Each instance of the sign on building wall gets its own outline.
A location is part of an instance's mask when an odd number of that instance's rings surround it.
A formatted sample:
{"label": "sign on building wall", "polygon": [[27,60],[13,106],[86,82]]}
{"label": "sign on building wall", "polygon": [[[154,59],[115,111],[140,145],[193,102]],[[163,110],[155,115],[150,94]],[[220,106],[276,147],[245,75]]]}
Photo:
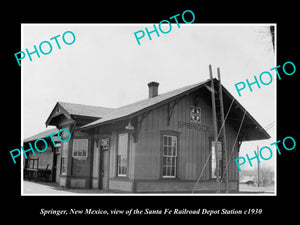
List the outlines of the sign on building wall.
{"label": "sign on building wall", "polygon": [[100,143],[102,151],[103,150],[109,150],[110,146],[110,138],[105,138],[101,139]]}

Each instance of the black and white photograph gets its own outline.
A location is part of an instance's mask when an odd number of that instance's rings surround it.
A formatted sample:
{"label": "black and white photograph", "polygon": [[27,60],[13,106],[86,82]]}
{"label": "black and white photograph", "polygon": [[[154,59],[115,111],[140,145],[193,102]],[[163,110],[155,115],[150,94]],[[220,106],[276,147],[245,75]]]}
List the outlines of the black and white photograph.
{"label": "black and white photograph", "polygon": [[[22,161],[23,177],[22,194],[61,195],[91,194],[96,195],[157,194],[161,195],[194,194],[213,194],[276,195],[276,155],[272,156],[266,149],[261,153],[266,160],[254,158],[260,148],[276,141],[276,80],[266,74],[259,76],[263,71],[269,71],[276,66],[275,30],[277,24],[188,24],[182,21],[179,26],[175,23],[165,22],[158,25],[144,24],[22,24],[22,47],[27,52],[22,60],[23,120],[23,145],[25,150],[32,148],[36,151],[28,151]],[[43,152],[35,150],[34,145]],[[252,159],[247,161],[246,154]],[[69,131],[59,132],[63,128]]]}
{"label": "black and white photograph", "polygon": [[295,6],[287,2],[265,5],[253,2],[236,4],[227,2],[207,4],[201,2],[193,7],[170,4],[140,4],[133,7],[127,1],[123,6],[119,3],[111,7],[101,2],[62,3],[48,3],[47,7],[41,2],[33,7],[30,2],[24,7],[18,4],[5,8],[3,53],[2,112],[3,129],[2,192],[4,199],[3,218],[21,218],[27,223],[60,222],[77,223],[84,222],[103,223],[126,222],[136,219],[142,222],[157,223],[178,221],[202,223],[227,222],[271,223],[282,218],[291,219],[297,215],[297,189],[298,155],[296,143],[297,139],[297,93],[296,19]]}

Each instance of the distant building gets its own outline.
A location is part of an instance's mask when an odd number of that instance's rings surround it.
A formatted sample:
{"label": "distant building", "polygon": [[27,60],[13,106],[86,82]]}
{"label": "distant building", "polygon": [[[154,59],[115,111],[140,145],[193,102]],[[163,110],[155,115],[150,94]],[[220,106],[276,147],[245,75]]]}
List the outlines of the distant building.
{"label": "distant building", "polygon": [[240,184],[244,184],[251,185],[256,183],[257,182],[257,178],[254,176],[243,176],[240,181]]}

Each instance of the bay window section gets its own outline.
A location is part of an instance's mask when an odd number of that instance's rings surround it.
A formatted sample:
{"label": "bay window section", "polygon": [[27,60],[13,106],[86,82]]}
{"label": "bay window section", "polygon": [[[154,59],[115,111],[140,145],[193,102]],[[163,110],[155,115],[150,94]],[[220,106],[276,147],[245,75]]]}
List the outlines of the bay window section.
{"label": "bay window section", "polygon": [[72,167],[71,174],[73,175],[77,175],[86,176],[88,173],[88,159],[87,161],[88,153],[88,141],[90,141],[86,138],[79,138],[77,139],[73,139],[72,154]]}

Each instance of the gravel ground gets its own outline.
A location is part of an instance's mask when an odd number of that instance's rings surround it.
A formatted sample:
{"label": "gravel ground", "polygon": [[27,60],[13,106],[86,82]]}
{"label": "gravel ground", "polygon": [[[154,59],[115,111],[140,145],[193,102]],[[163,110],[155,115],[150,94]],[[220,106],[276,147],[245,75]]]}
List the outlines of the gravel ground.
{"label": "gravel ground", "polygon": [[49,194],[66,195],[83,194],[87,193],[88,194],[98,194],[109,193],[104,191],[96,189],[66,189],[58,186],[58,184],[54,183],[47,183],[39,182],[39,183],[27,181],[23,181],[23,193],[24,195],[29,194]]}
{"label": "gravel ground", "polygon": [[[23,194],[26,195],[36,194],[37,195],[66,195],[87,194],[114,194],[117,192],[109,192],[97,189],[68,189],[60,187],[55,183],[39,182],[39,183],[28,181],[23,181]],[[260,193],[268,193],[273,194],[274,192],[274,186],[262,187],[258,188],[254,186],[250,185],[240,184],[240,194],[247,193],[251,193],[255,194],[255,192]],[[210,192],[210,194],[214,194],[212,193]]]}
{"label": "gravel ground", "polygon": [[263,187],[257,187],[254,185],[241,184],[240,183],[239,188],[241,192],[245,191],[252,192],[258,192],[269,193],[273,193],[275,192],[275,188],[274,185],[271,185]]}

